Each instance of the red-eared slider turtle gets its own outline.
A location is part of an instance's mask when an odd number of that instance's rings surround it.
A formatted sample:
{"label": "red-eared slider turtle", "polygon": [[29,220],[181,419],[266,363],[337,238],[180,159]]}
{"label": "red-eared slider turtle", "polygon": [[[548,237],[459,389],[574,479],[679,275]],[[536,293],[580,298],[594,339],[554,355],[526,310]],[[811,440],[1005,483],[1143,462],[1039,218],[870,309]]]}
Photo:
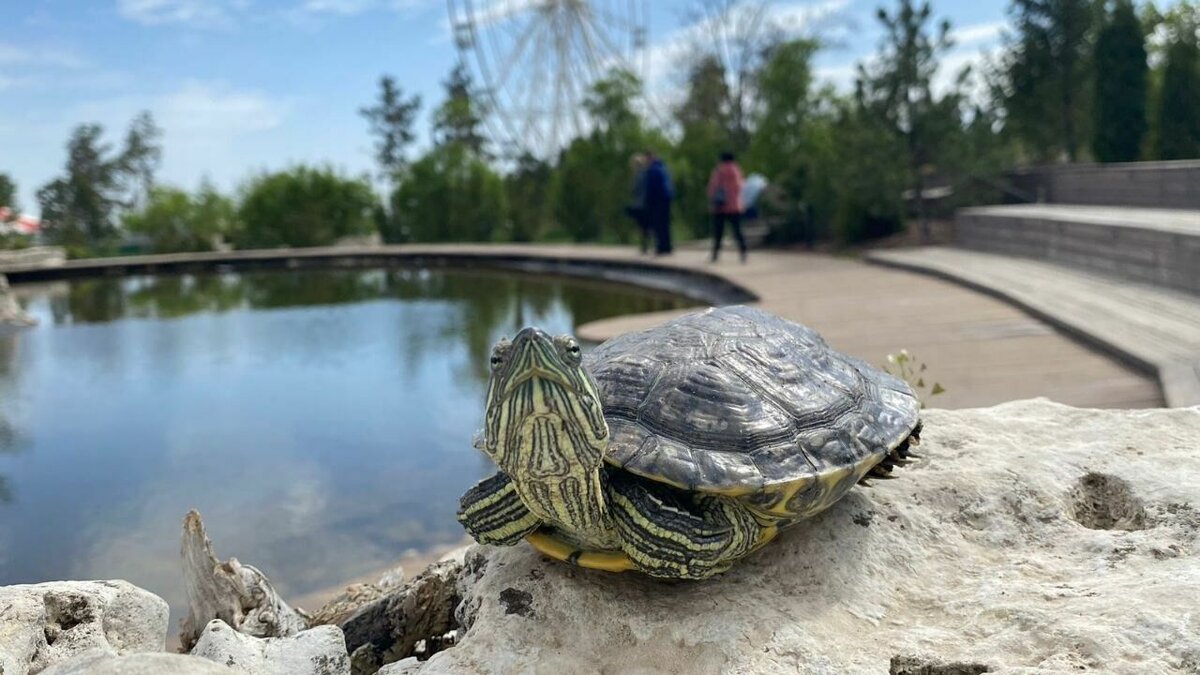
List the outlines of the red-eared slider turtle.
{"label": "red-eared slider turtle", "polygon": [[657,577],[699,579],[711,576],[771,540],[781,528],[825,510],[865,477],[887,477],[918,441],[920,404],[908,384],[859,360],[833,351],[815,331],[756,308],[737,306],[692,313],[655,328],[612,339],[585,355],[571,336],[552,337],[534,328],[525,328],[511,341],[503,340],[493,349],[484,430],[478,444],[501,468],[462,496],[458,519],[480,544],[513,545],[525,538],[546,555],[578,565],[612,571],[635,569]]}

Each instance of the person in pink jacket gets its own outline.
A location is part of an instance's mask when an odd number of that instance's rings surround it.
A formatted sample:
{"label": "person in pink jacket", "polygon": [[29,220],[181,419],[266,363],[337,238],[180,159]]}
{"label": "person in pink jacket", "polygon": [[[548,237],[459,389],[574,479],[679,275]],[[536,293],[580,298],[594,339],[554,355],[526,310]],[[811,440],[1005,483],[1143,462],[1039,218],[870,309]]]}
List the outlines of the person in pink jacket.
{"label": "person in pink jacket", "polygon": [[713,246],[711,259],[714,263],[718,258],[726,222],[731,225],[739,250],[742,262],[746,261],[747,249],[740,225],[741,215],[743,211],[741,196],[744,181],[742,173],[732,152],[723,152],[720,157],[720,162],[711,173],[707,188],[707,194],[713,217]]}

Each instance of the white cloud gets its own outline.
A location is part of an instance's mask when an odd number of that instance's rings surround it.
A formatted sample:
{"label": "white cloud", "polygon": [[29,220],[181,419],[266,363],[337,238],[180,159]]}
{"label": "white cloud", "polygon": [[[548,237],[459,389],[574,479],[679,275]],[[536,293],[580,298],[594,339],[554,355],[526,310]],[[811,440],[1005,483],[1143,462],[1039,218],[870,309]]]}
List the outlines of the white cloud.
{"label": "white cloud", "polygon": [[0,42],[0,65],[37,66],[70,69],[78,69],[87,67],[87,61],[68,50],[36,46],[20,46],[10,43]]}
{"label": "white cloud", "polygon": [[[120,139],[130,120],[140,111],[148,110],[163,130],[163,165],[159,176],[166,182],[192,187],[205,175],[220,175],[226,184],[232,179],[229,168],[236,167],[239,172],[247,169],[248,148],[284,125],[290,105],[260,91],[237,89],[222,82],[188,81],[172,90],[157,94],[119,96],[87,103],[68,111],[65,118],[72,121],[87,120],[101,124],[111,139]],[[66,132],[61,130],[60,136],[65,138]]]}
{"label": "white cloud", "polygon": [[246,0],[117,0],[118,13],[125,18],[144,25],[158,25],[175,23],[204,28],[226,26],[231,22],[233,13],[246,7]]}
{"label": "white cloud", "polygon": [[192,136],[197,135],[217,140],[221,139],[232,140],[240,135],[272,129],[279,126],[284,114],[283,108],[260,93],[234,90],[224,85],[198,82],[184,83],[181,88],[161,98],[158,103],[163,126]]}
{"label": "white cloud", "polygon": [[353,16],[375,8],[378,3],[374,0],[307,0],[301,7],[301,11],[318,14],[322,13],[346,16]]}
{"label": "white cloud", "polygon": [[999,38],[1007,23],[1002,20],[988,23],[975,24],[957,28],[952,27],[950,34],[956,45],[962,46],[979,43],[991,42]]}
{"label": "white cloud", "polygon": [[[985,61],[997,53],[999,38],[1006,24],[1002,21],[974,24],[951,30],[954,46],[942,55],[938,70],[934,77],[932,85],[935,93],[943,93],[950,89],[964,67],[970,66],[973,72],[978,73]],[[874,53],[870,53],[853,62],[815,68],[816,79],[832,84],[841,91],[848,91],[853,87],[858,71],[857,63],[862,60],[869,61],[875,57]],[[968,82],[968,88],[972,94],[978,94],[980,86],[977,77],[974,82]]]}
{"label": "white cloud", "polygon": [[[680,99],[682,95],[681,83],[670,80],[680,73],[680,67],[692,53],[696,45],[711,43],[715,25],[719,22],[728,23],[738,19],[725,16],[709,16],[675,30],[648,48],[646,57],[648,64],[645,76],[648,92],[660,103],[665,103],[669,106]],[[794,2],[772,3],[768,5],[766,18],[768,23],[774,23],[789,36],[797,37],[813,33],[816,27],[829,23],[844,15],[850,0],[823,0],[816,2]],[[822,31],[821,39],[829,39],[839,33],[836,26],[827,31]],[[753,5],[742,5],[743,10]]]}

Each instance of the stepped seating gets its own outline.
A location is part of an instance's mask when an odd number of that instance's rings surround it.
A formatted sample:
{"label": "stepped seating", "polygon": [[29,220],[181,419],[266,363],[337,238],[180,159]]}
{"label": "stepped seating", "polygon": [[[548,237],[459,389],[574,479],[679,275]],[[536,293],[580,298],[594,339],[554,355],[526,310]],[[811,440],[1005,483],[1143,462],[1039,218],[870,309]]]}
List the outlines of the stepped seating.
{"label": "stepped seating", "polygon": [[[1055,326],[1113,354],[1132,365],[1158,377],[1168,406],[1176,407],[1200,405],[1200,298],[1191,294],[1066,267],[1055,263],[945,246],[872,251],[865,256],[871,262],[952,279],[1008,301]],[[1200,242],[1200,236],[1185,235],[1180,235]],[[1119,225],[1109,229],[1121,232]]]}
{"label": "stepped seating", "polygon": [[1048,261],[1121,279],[1166,287],[1200,295],[1200,210],[1163,209],[1061,204],[1026,204],[961,209],[956,215],[954,244],[961,248]]}

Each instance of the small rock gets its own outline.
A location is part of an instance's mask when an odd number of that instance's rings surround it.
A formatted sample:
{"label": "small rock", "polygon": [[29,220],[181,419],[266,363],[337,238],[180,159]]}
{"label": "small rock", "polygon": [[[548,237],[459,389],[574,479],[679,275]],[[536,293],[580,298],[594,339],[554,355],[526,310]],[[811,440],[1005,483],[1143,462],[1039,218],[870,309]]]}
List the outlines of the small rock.
{"label": "small rock", "polygon": [[165,601],[153,594],[123,581],[66,581],[31,585],[0,587],[0,673],[7,675],[24,675],[37,672],[92,650],[107,654],[164,651],[169,609]]}
{"label": "small rock", "polygon": [[147,653],[123,656],[112,655],[101,651],[94,651],[42,671],[41,675],[232,675],[237,672],[225,666],[203,659],[187,655],[163,653]]}
{"label": "small rock", "polygon": [[192,655],[226,665],[245,675],[350,675],[350,662],[342,630],[335,626],[321,626],[301,632],[289,637],[275,638],[257,638],[237,632],[221,620],[212,620],[205,628],[192,651]]}
{"label": "small rock", "polygon": [[981,675],[992,671],[987,665],[975,663],[947,662],[941,659],[934,657],[907,655],[898,655],[892,657],[890,662],[889,675]]}

